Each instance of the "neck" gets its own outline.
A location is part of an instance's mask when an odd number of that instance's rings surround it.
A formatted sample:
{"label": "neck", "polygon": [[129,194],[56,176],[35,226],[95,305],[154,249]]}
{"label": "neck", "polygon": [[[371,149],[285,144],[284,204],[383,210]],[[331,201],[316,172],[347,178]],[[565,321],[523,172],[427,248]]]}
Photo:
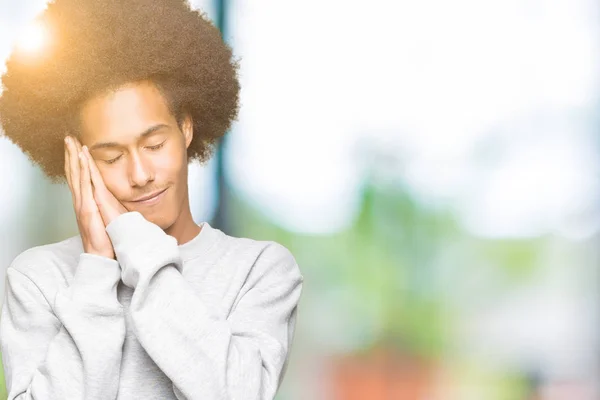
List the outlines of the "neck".
{"label": "neck", "polygon": [[192,216],[189,204],[189,200],[186,195],[184,203],[181,208],[181,212],[174,223],[169,228],[165,229],[165,233],[176,238],[179,245],[181,245],[195,238],[200,232],[202,228],[195,223]]}

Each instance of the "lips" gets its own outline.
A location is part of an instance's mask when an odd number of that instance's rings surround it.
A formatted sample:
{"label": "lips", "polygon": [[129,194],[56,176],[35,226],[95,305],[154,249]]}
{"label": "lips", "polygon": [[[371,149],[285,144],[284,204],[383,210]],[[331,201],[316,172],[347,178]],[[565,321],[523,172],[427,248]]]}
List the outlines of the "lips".
{"label": "lips", "polygon": [[166,189],[163,189],[163,190],[155,192],[149,195],[143,197],[136,200],[133,200],[133,202],[142,202],[148,200],[149,200],[163,193]]}

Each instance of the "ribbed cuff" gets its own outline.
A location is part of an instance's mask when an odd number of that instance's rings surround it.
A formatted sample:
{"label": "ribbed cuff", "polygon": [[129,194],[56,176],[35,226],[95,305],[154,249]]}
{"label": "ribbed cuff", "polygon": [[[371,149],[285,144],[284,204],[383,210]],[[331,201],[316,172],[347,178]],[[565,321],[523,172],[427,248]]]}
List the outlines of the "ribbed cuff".
{"label": "ribbed cuff", "polygon": [[117,293],[117,286],[120,280],[121,275],[121,271],[118,261],[94,254],[86,253],[82,253],[79,257],[79,261],[71,285],[72,300],[77,301],[83,301],[88,303],[114,305],[118,304]]}
{"label": "ribbed cuff", "polygon": [[165,235],[164,231],[158,226],[146,220],[141,213],[135,211],[123,213],[106,226],[106,230],[116,251],[118,249],[135,247],[140,243],[148,242],[150,240]]}
{"label": "ribbed cuff", "polygon": [[148,279],[162,267],[172,263],[177,269],[181,270],[182,263],[176,238],[168,235],[158,226],[148,221],[138,212],[127,212],[114,219],[105,229],[113,244],[114,250],[122,270],[121,275],[124,284],[132,288],[136,288],[138,283],[142,280]]}

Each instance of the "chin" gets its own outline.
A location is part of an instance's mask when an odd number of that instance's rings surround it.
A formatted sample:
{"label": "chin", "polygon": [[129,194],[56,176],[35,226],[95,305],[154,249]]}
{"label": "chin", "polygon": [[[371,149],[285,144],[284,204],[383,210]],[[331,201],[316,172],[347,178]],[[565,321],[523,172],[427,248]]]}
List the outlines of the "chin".
{"label": "chin", "polygon": [[162,229],[166,230],[172,226],[174,222],[174,218],[158,213],[140,211],[144,218],[158,226]]}

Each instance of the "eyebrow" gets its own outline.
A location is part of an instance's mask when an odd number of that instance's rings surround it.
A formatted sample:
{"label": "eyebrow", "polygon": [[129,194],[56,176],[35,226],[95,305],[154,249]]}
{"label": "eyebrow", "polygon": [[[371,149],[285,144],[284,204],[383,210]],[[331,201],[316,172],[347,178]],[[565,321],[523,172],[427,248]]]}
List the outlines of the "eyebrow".
{"label": "eyebrow", "polygon": [[[163,128],[168,127],[168,125],[162,124],[158,124],[149,128],[138,136],[138,140],[146,137]],[[120,147],[121,144],[114,142],[101,142],[93,145],[89,147],[89,151],[102,148]]]}

